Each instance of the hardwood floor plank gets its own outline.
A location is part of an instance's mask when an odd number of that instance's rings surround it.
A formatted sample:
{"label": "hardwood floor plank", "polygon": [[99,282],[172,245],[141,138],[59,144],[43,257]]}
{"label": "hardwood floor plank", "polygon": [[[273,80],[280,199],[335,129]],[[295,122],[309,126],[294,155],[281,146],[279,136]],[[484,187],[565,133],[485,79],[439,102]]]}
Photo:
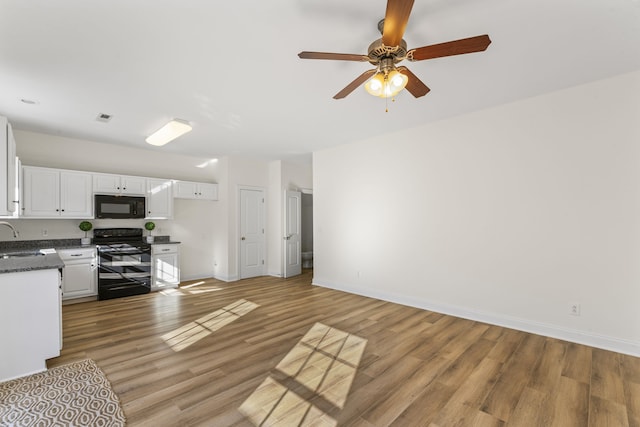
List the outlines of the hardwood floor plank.
{"label": "hardwood floor plank", "polygon": [[427,426],[435,419],[440,411],[447,403],[451,398],[455,392],[456,388],[448,386],[437,381],[434,381],[426,387],[421,395],[390,424],[390,426],[398,427],[411,426]]}
{"label": "hardwood floor plank", "polygon": [[579,427],[588,425],[589,399],[589,385],[567,377],[561,377],[557,387],[552,393],[554,398],[549,399],[554,405],[553,418],[550,427]]}
{"label": "hardwood floor plank", "polygon": [[493,360],[485,357],[477,366],[464,382],[457,387],[456,391],[445,405],[440,411],[434,421],[434,424],[439,426],[460,425],[469,425],[475,417],[480,409],[481,404],[484,400],[495,382],[501,370],[502,364]]}
{"label": "hardwood floor plank", "polygon": [[[615,353],[310,285],[312,272],[306,271],[303,275],[289,279],[262,277],[227,283],[211,279],[183,283],[177,290],[106,301],[90,301],[63,306],[64,346],[60,356],[47,362],[51,367],[90,357],[103,369],[121,401],[129,426],[218,426],[255,427],[249,412],[269,424],[284,426],[312,423],[333,426],[440,426],[526,427],[531,426],[640,426],[640,359]],[[308,334],[322,330],[329,331],[325,338]],[[264,381],[271,381],[271,389],[260,390]],[[311,345],[312,351],[301,351],[302,345]],[[250,401],[256,395],[259,403]]]}
{"label": "hardwood floor plank", "polygon": [[443,357],[437,357],[420,365],[415,373],[405,381],[389,391],[386,396],[382,399],[381,403],[370,408],[361,414],[362,418],[374,424],[383,425],[389,425],[420,397],[425,390],[432,382],[452,361]]}
{"label": "hardwood floor plank", "polygon": [[487,356],[488,357],[499,362],[505,363],[519,346],[524,338],[526,334],[522,332],[508,329],[500,328],[505,332],[495,339],[491,339],[491,335],[484,334],[481,338],[496,342],[496,344]]}
{"label": "hardwood floor plank", "polygon": [[624,381],[624,386],[625,402],[628,416],[629,426],[632,427],[640,427],[640,358],[636,358],[628,355],[620,355],[621,365],[621,374]]}
{"label": "hardwood floor plank", "polygon": [[505,422],[486,413],[481,411],[477,411],[473,419],[471,420],[470,425],[477,427],[501,427],[505,426]]}
{"label": "hardwood floor plank", "polygon": [[490,392],[482,405],[481,410],[503,421],[509,421],[511,415],[515,409],[526,386],[529,382],[533,372],[538,365],[544,348],[545,340],[539,336],[528,335],[523,338],[520,345],[507,361],[494,387]]}
{"label": "hardwood floor plank", "polygon": [[[365,386],[358,389],[352,389],[348,397],[346,407],[339,411],[335,411],[336,419],[343,425],[347,425],[352,421],[360,417],[360,415],[382,403],[387,395],[389,389],[401,386],[408,378],[412,377],[422,364],[422,360],[412,357],[403,357],[401,363],[396,363],[391,366],[385,371],[376,376],[369,382]],[[334,413],[329,413],[329,415],[334,415]]]}
{"label": "hardwood floor plank", "polygon": [[467,350],[456,359],[450,365],[438,378],[439,382],[455,387],[459,387],[468,378],[481,362],[485,359],[487,355],[495,345],[492,341],[479,340],[471,345]]}
{"label": "hardwood floor plank", "polygon": [[620,354],[620,362],[621,372],[624,379],[632,382],[636,384],[640,384],[640,358],[634,357],[628,355]]}
{"label": "hardwood floor plank", "polygon": [[589,427],[629,427],[627,412],[625,406],[610,400],[603,399],[596,396],[592,396],[590,404],[589,421]]}
{"label": "hardwood floor plank", "polygon": [[629,427],[640,427],[640,384],[630,382],[625,384],[626,406],[629,422]]}
{"label": "hardwood floor plank", "polygon": [[590,384],[592,364],[592,353],[591,348],[583,345],[572,343],[567,343],[567,350],[562,371],[562,375],[575,380],[586,384]]}
{"label": "hardwood floor plank", "polygon": [[554,339],[548,338],[545,343],[545,346],[539,363],[533,372],[530,380],[528,386],[535,389],[546,393],[550,393],[556,388],[561,376],[567,343]]}
{"label": "hardwood floor plank", "polygon": [[550,410],[549,405],[549,394],[529,387],[525,387],[513,412],[510,417],[507,425],[520,426],[549,426],[552,421],[553,415]]}
{"label": "hardwood floor plank", "polygon": [[592,363],[592,381],[591,379],[592,394],[602,399],[617,403],[623,405],[625,404],[625,397],[623,381],[620,369],[620,355],[609,351],[598,349],[594,349]]}

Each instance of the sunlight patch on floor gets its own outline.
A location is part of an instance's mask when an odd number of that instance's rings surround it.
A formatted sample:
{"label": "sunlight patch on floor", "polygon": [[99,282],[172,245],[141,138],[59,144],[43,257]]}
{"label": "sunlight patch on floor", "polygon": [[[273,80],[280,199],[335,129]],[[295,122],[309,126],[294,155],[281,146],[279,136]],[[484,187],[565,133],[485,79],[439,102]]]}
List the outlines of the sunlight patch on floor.
{"label": "sunlight patch on floor", "polygon": [[247,300],[241,299],[237,301],[202,317],[162,336],[162,339],[176,352],[180,351],[195,343],[250,312],[260,306]]}
{"label": "sunlight patch on floor", "polygon": [[203,280],[189,285],[180,286],[179,288],[172,288],[160,290],[159,293],[163,295],[170,296],[174,296],[193,295],[219,291],[223,290],[223,288],[216,286],[212,286],[201,289],[190,289],[198,286],[207,284]]}
{"label": "sunlight patch on floor", "polygon": [[270,377],[267,377],[264,381],[242,405],[239,409],[255,426],[271,425],[290,426],[320,426],[333,427],[337,426],[337,422],[318,408],[305,400]]}
{"label": "sunlight patch on floor", "polygon": [[[333,426],[337,425],[336,421],[315,405],[311,401],[318,400],[338,410],[344,408],[349,391],[367,343],[365,339],[317,322],[276,367],[277,372],[286,378],[282,382],[270,376],[248,397],[238,410],[256,426],[271,425],[312,425]],[[310,397],[306,400],[291,389],[293,388]],[[283,384],[286,380],[290,387]]]}
{"label": "sunlight patch on floor", "polygon": [[185,285],[181,286],[181,289],[187,289],[201,285],[205,284],[207,282],[203,281],[199,281],[188,285]]}

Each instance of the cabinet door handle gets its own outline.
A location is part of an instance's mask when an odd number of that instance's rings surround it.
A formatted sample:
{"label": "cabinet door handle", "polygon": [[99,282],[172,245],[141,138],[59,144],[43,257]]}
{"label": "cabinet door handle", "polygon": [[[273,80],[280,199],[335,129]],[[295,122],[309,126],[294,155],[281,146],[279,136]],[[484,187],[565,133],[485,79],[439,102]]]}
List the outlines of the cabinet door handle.
{"label": "cabinet door handle", "polygon": [[79,257],[83,255],[81,254],[71,254],[70,256],[75,257]]}
{"label": "cabinet door handle", "polygon": [[170,249],[162,249],[163,252],[166,252],[172,250]]}

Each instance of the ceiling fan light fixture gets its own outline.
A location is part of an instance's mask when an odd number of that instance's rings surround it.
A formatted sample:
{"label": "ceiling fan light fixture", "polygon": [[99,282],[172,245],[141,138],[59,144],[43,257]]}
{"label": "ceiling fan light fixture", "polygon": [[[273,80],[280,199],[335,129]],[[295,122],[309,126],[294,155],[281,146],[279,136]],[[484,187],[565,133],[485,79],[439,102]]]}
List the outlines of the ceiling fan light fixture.
{"label": "ceiling fan light fixture", "polygon": [[408,77],[394,69],[385,74],[383,71],[377,72],[374,76],[365,83],[365,88],[369,94],[379,97],[384,98],[394,97],[405,88],[408,82]]}
{"label": "ceiling fan light fixture", "polygon": [[383,93],[384,76],[382,73],[378,72],[370,79],[366,82],[364,86],[366,91],[370,94],[374,96],[379,96]]}
{"label": "ceiling fan light fixture", "polygon": [[188,132],[192,130],[191,125],[186,121],[179,119],[173,119],[158,130],[145,139],[146,142],[152,145],[158,146],[162,146]]}

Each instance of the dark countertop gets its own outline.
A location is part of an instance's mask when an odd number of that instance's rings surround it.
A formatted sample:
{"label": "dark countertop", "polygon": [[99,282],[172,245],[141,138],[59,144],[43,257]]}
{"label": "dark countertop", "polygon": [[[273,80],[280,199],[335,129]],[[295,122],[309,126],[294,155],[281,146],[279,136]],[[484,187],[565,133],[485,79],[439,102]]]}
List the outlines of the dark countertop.
{"label": "dark countertop", "polygon": [[179,244],[182,242],[176,241],[172,241],[170,240],[170,236],[154,236],[154,242],[151,244]]}
{"label": "dark countertop", "polygon": [[[46,248],[67,249],[95,247],[94,243],[87,245],[81,245],[81,239],[76,238],[74,239],[59,239],[37,240],[18,240],[0,241],[0,253],[4,253],[31,250],[36,250]],[[153,244],[178,244],[182,242],[170,240],[170,236],[154,236],[154,240]]]}
{"label": "dark countertop", "polygon": [[64,267],[64,264],[56,252],[51,254],[27,256],[3,259],[0,258],[0,274],[6,273],[23,272],[35,270],[50,269],[59,269]]}
{"label": "dark countertop", "polygon": [[45,249],[46,248],[54,248],[58,249],[69,248],[88,247],[93,245],[81,245],[81,239],[77,238],[78,239],[59,239],[37,240],[20,240],[0,241],[0,253],[17,252],[21,251]]}
{"label": "dark countertop", "polygon": [[[70,249],[95,247],[95,244],[85,245],[81,245],[81,240],[77,238],[74,239],[22,240],[0,241],[0,254],[39,250],[52,248],[57,249]],[[0,258],[0,274],[5,273],[57,268],[64,268],[64,263],[56,253],[52,254],[17,257],[4,259]],[[179,241],[171,241],[169,236],[154,236],[154,244],[179,244]]]}

